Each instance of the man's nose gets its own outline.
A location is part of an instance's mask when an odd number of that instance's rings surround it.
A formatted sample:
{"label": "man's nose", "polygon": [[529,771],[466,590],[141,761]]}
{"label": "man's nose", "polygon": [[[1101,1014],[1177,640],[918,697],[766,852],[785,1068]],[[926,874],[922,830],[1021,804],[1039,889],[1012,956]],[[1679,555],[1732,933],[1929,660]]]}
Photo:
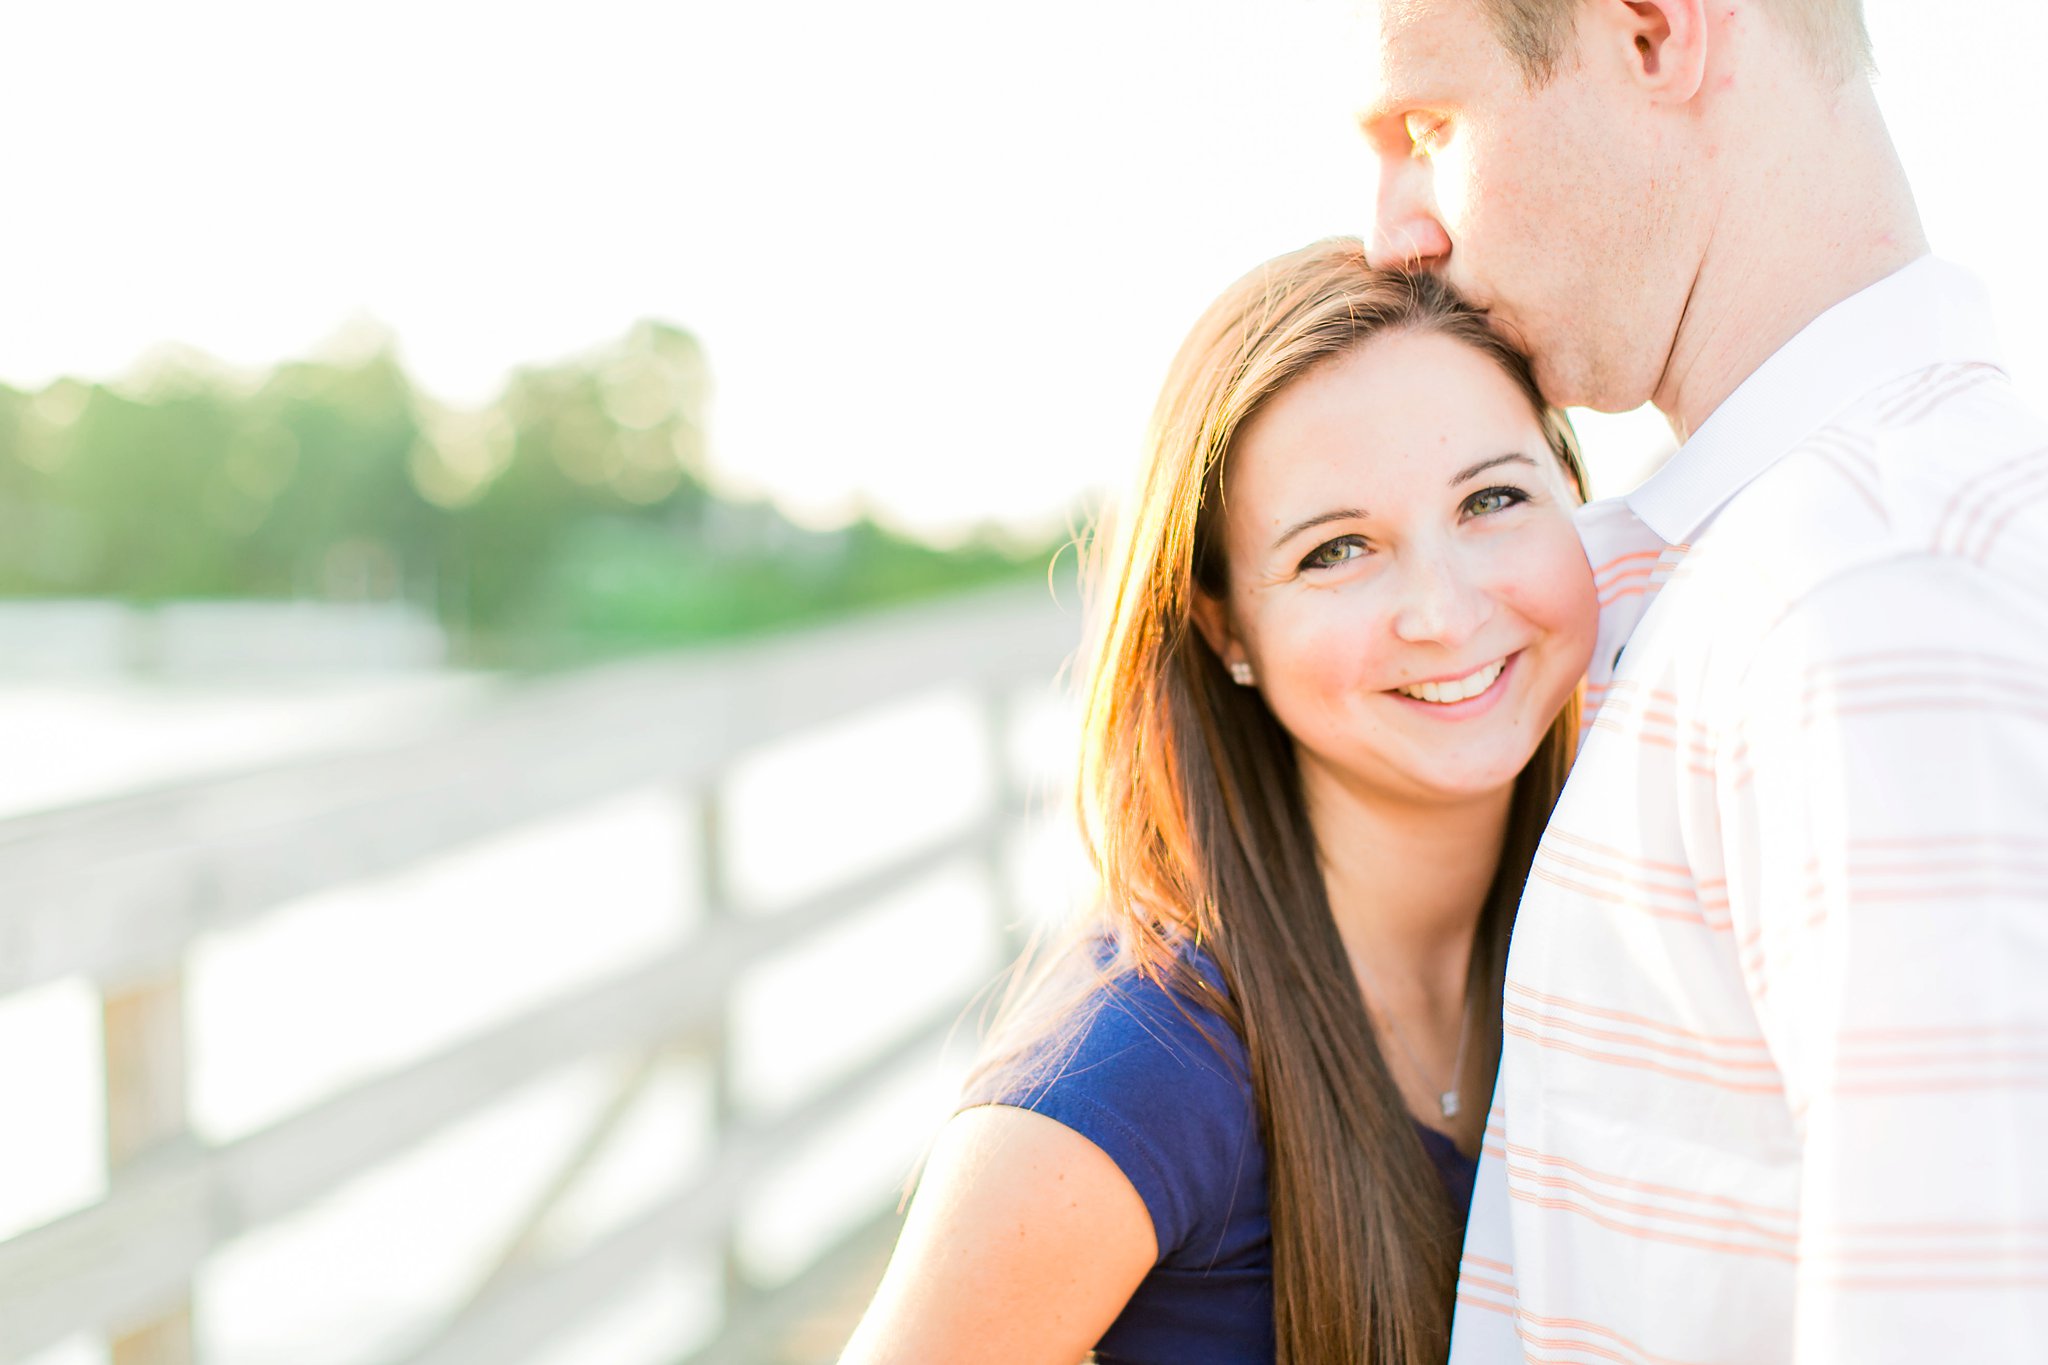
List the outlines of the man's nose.
{"label": "man's nose", "polygon": [[1396,636],[1405,642],[1437,644],[1455,648],[1466,643],[1491,619],[1495,606],[1491,595],[1453,555],[1432,555],[1413,559],[1403,570],[1402,601],[1391,622]]}
{"label": "man's nose", "polygon": [[1374,222],[1367,250],[1368,264],[1379,269],[1413,268],[1426,269],[1441,264],[1451,253],[1450,239],[1435,214],[1433,200],[1428,191],[1427,167],[1409,158],[1390,158],[1382,164]]}

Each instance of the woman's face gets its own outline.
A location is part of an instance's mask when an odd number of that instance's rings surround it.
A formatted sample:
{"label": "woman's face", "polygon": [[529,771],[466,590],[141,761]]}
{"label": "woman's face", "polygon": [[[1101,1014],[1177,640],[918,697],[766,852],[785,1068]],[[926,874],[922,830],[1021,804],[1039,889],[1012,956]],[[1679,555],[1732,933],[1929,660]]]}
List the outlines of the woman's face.
{"label": "woman's face", "polygon": [[1597,609],[1591,573],[1570,518],[1577,499],[1522,391],[1491,360],[1467,344],[1437,334],[1409,332],[1379,338],[1319,367],[1275,396],[1239,434],[1224,473],[1223,540],[1230,582],[1223,599],[1200,599],[1197,622],[1225,662],[1249,661],[1268,706],[1294,738],[1306,776],[1317,770],[1364,795],[1408,801],[1454,801],[1499,793],[1524,767],[1585,670],[1592,649]]}

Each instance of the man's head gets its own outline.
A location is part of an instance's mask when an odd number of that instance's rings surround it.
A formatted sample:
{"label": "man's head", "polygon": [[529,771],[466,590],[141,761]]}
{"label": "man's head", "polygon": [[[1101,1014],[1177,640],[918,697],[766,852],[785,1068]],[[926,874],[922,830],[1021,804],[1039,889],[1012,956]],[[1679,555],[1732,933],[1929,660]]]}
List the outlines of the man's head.
{"label": "man's head", "polygon": [[1372,252],[1374,265],[1414,263],[1439,271],[1494,316],[1532,352],[1547,399],[1620,411],[1658,396],[1701,269],[1726,214],[1761,197],[1763,183],[1786,172],[1788,148],[1818,163],[1829,152],[1806,117],[1868,71],[1868,47],[1857,0],[1379,0],[1378,87],[1360,122],[1380,157],[1381,181]]}
{"label": "man's head", "polygon": [[[1842,81],[1869,71],[1872,61],[1870,43],[1862,12],[1862,0],[1764,0],[1778,27],[1791,37],[1818,72]],[[1573,50],[1578,14],[1585,0],[1477,0],[1477,8],[1485,15],[1501,45],[1510,53],[1532,86],[1546,85]]]}

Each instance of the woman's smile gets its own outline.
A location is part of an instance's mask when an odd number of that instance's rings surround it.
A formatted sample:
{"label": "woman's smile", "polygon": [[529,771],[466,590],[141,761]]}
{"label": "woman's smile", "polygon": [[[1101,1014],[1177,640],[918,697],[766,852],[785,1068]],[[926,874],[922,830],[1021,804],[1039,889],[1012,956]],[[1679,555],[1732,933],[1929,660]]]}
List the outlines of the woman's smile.
{"label": "woman's smile", "polygon": [[1455,720],[1470,719],[1491,710],[1508,691],[1515,663],[1521,656],[1519,651],[1486,664],[1466,674],[1404,685],[1390,690],[1388,696],[1434,719]]}

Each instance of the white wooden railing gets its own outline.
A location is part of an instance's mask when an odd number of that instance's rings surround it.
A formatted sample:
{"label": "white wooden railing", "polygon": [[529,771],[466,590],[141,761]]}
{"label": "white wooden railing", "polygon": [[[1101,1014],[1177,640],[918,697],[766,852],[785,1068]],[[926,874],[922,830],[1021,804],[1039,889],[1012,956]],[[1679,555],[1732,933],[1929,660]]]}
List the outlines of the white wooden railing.
{"label": "white wooden railing", "polygon": [[[97,1203],[0,1243],[0,1362],[16,1361],[81,1332],[105,1336],[116,1365],[197,1365],[190,1309],[195,1275],[222,1244],[293,1214],[536,1078],[577,1059],[692,1050],[707,1058],[719,1103],[717,1148],[690,1184],[563,1260],[536,1259],[529,1235],[607,1137],[630,1092],[599,1114],[563,1171],[527,1213],[495,1271],[393,1365],[511,1365],[593,1314],[640,1267],[683,1248],[710,1248],[727,1266],[723,1331],[692,1359],[758,1360],[772,1334],[868,1249],[891,1211],[771,1292],[748,1283],[732,1242],[739,1200],[805,1133],[959,1022],[967,1001],[957,998],[793,1107],[765,1117],[734,1106],[726,1034],[731,986],[752,965],[963,853],[982,860],[1000,889],[1002,846],[1018,811],[1017,783],[1006,776],[983,819],[886,867],[770,914],[740,913],[722,861],[720,782],[735,762],[767,743],[934,686],[967,688],[982,702],[999,775],[1009,699],[1034,680],[1048,683],[1072,648],[1078,623],[1041,588],[1002,590],[741,647],[611,666],[518,686],[458,724],[427,737],[0,822],[0,997],[71,976],[93,981],[103,1000],[108,1194]],[[664,955],[357,1085],[245,1137],[209,1145],[188,1124],[185,962],[196,936],[254,921],[299,896],[357,883],[444,855],[469,842],[655,783],[672,785],[700,817],[702,930]]]}

